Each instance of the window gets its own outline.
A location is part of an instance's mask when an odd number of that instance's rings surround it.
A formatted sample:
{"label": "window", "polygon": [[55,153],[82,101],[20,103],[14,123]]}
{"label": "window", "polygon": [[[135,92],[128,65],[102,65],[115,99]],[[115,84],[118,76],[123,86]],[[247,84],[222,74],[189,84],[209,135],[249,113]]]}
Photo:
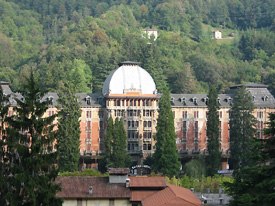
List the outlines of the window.
{"label": "window", "polygon": [[[49,117],[54,115],[54,111],[49,111],[48,114]],[[13,111],[9,111],[9,116],[12,116],[13,115]]]}
{"label": "window", "polygon": [[219,111],[219,118],[222,118],[222,111]]}
{"label": "window", "polygon": [[92,116],[92,111],[86,111],[86,118],[91,118]]}
{"label": "window", "polygon": [[194,129],[197,130],[198,130],[198,121],[195,121],[194,124]]}
{"label": "window", "polygon": [[115,205],[114,200],[115,199],[109,199],[109,206],[114,206]]}
{"label": "window", "polygon": [[175,111],[173,111],[173,115],[175,119]]}
{"label": "window", "polygon": [[187,118],[187,111],[183,111],[182,114],[182,118],[185,119]]}
{"label": "window", "polygon": [[82,206],[82,199],[77,199],[77,206]]}
{"label": "window", "polygon": [[186,128],[186,121],[183,121],[183,129],[185,132]]}
{"label": "window", "polygon": [[86,126],[86,130],[89,131],[91,130],[91,121],[87,121]]}
{"label": "window", "polygon": [[104,116],[104,112],[102,111],[100,111],[98,112],[99,118],[103,118]]}
{"label": "window", "polygon": [[257,118],[261,119],[262,117],[263,119],[263,111],[258,111],[257,114]]}
{"label": "window", "polygon": [[104,130],[104,122],[102,121],[100,121],[100,130]]}
{"label": "window", "polygon": [[184,142],[183,147],[183,151],[186,151],[186,144]]}
{"label": "window", "polygon": [[198,151],[198,143],[194,143],[194,147],[195,151]]}
{"label": "window", "polygon": [[187,137],[187,132],[185,131],[183,131],[183,139],[186,139]]}
{"label": "window", "polygon": [[199,112],[198,111],[194,111],[194,118],[199,118]]}

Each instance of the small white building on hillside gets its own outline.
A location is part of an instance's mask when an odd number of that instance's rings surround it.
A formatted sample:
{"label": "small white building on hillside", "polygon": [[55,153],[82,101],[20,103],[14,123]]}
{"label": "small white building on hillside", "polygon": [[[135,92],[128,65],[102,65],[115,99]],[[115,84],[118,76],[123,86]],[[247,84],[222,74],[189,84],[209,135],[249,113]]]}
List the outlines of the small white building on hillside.
{"label": "small white building on hillside", "polygon": [[143,36],[144,38],[148,37],[150,40],[151,36],[154,36],[154,42],[158,37],[158,31],[155,29],[144,29],[143,32]]}
{"label": "small white building on hillside", "polygon": [[212,33],[213,38],[218,39],[222,39],[222,32],[218,30],[214,31]]}

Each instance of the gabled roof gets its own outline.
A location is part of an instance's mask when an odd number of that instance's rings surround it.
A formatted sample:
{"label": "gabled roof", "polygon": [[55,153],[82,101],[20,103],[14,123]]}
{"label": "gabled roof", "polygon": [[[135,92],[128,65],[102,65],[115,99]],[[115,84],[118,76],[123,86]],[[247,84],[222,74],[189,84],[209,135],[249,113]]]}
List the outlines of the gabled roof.
{"label": "gabled roof", "polygon": [[135,202],[141,202],[141,201],[149,196],[150,196],[160,191],[158,190],[154,190],[156,191],[131,191],[131,196],[130,201]]}
{"label": "gabled roof", "polygon": [[129,177],[130,181],[130,188],[165,188],[166,186],[165,178],[163,177]]}
{"label": "gabled roof", "polygon": [[173,206],[177,205],[192,206],[199,206],[202,204],[201,203],[200,199],[195,196],[191,191],[185,188],[176,186],[171,184],[167,184],[168,187],[142,200],[142,205],[145,206]]}
{"label": "gabled roof", "polygon": [[[130,199],[130,191],[128,187],[127,189],[124,182],[124,184],[118,183],[110,184],[109,181],[109,177],[59,177],[56,179],[56,183],[61,183],[61,188],[63,189],[59,192],[58,192],[56,196],[59,197],[66,199],[75,199],[79,198],[96,199],[104,198],[105,199],[113,198],[122,199]],[[90,196],[89,191],[89,187],[92,186],[92,193]]]}

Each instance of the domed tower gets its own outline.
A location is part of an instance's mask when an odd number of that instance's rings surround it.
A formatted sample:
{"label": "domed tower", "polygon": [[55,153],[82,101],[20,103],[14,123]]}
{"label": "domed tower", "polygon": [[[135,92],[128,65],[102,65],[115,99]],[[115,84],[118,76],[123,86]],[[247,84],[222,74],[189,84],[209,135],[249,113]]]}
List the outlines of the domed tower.
{"label": "domed tower", "polygon": [[120,63],[118,68],[111,72],[105,81],[103,87],[102,92],[104,96],[109,95],[109,96],[133,94],[140,95],[156,95],[156,86],[154,81],[150,74],[147,71],[140,67],[138,62],[125,61],[125,62]]}
{"label": "domed tower", "polygon": [[133,157],[139,165],[146,156],[153,153],[154,141],[152,137],[155,132],[158,104],[159,96],[158,98],[155,82],[149,73],[139,66],[138,62],[125,61],[125,62],[120,63],[118,68],[111,72],[105,81],[103,87],[102,92],[106,100],[106,106],[108,117],[117,118],[123,118],[125,128],[127,132],[128,140],[128,151]]}

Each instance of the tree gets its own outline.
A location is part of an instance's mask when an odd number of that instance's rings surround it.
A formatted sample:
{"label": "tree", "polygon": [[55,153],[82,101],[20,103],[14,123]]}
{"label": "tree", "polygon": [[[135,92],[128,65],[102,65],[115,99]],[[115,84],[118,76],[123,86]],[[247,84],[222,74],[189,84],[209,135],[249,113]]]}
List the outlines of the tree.
{"label": "tree", "polygon": [[193,159],[184,165],[184,171],[186,175],[190,178],[191,177],[201,179],[203,175],[204,177],[206,174],[206,166],[204,157],[202,155],[198,155],[200,156],[196,159]]}
{"label": "tree", "polygon": [[207,127],[208,147],[208,151],[209,155],[208,155],[206,160],[207,162],[207,172],[208,176],[213,176],[218,173],[217,172],[220,166],[221,162],[221,153],[219,150],[219,143],[220,145],[219,136],[219,117],[218,112],[219,108],[218,101],[218,95],[215,87],[213,85],[210,89],[208,96],[208,106],[207,104],[208,109],[207,116]]}
{"label": "tree", "polygon": [[126,133],[124,127],[123,120],[121,117],[120,121],[117,117],[115,120],[113,131],[112,153],[111,160],[111,166],[115,168],[120,168],[127,167],[129,162],[129,158],[127,150],[127,138]]}
{"label": "tree", "polygon": [[159,111],[158,109],[159,114],[157,122],[157,126],[156,128],[157,132],[155,137],[156,143],[155,145],[156,147],[155,153],[153,155],[154,160],[153,169],[171,177],[179,173],[180,163],[178,160],[178,156],[175,139],[176,138],[173,113],[172,113],[170,101],[170,94],[167,88],[166,88],[163,93],[159,102]]}
{"label": "tree", "polygon": [[57,144],[59,148],[58,163],[59,169],[62,173],[68,171],[70,172],[79,170],[78,169],[80,154],[79,148],[80,146],[80,123],[79,119],[81,115],[81,113],[78,101],[71,84],[65,82],[65,85],[60,88],[58,95],[59,96],[58,101],[58,107],[60,110],[58,113],[59,119]]}
{"label": "tree", "polygon": [[106,172],[108,168],[112,167],[117,168],[121,168],[128,167],[131,161],[127,151],[127,138],[126,133],[124,128],[123,119],[116,118],[114,124],[111,116],[108,120],[107,125],[106,135],[104,143],[105,145],[105,152],[99,166],[102,172]]}
{"label": "tree", "polygon": [[229,123],[230,125],[230,155],[231,153],[230,162],[230,167],[236,171],[250,164],[251,162],[247,157],[247,156],[251,150],[250,144],[251,138],[253,138],[255,134],[255,125],[256,121],[253,115],[254,106],[252,100],[251,94],[247,92],[244,86],[240,86],[242,87],[237,88],[234,96],[232,109],[230,110],[231,114]]}
{"label": "tree", "polygon": [[270,114],[269,118],[270,120],[267,124],[268,126],[265,130],[266,139],[253,139],[252,144],[252,151],[249,157],[255,164],[250,167],[246,167],[242,169],[235,175],[234,182],[225,184],[229,187],[229,191],[233,198],[232,205],[259,205],[268,206],[274,205],[275,197],[274,185],[275,183],[275,167],[274,169],[275,153],[274,149],[275,147],[275,114]]}
{"label": "tree", "polygon": [[20,93],[15,100],[18,107],[14,107],[15,115],[7,119],[9,127],[6,128],[6,161],[9,165],[9,172],[10,181],[6,183],[8,186],[9,194],[2,200],[4,205],[62,205],[62,200],[56,197],[56,194],[60,189],[59,185],[56,185],[54,181],[58,174],[58,171],[55,165],[57,156],[57,152],[54,149],[55,133],[53,130],[54,125],[52,123],[56,117],[54,114],[53,116],[44,118],[43,116],[47,110],[50,100],[42,100],[45,94],[45,91],[40,91],[38,84],[34,77],[33,72],[26,81],[26,84],[24,84]]}

